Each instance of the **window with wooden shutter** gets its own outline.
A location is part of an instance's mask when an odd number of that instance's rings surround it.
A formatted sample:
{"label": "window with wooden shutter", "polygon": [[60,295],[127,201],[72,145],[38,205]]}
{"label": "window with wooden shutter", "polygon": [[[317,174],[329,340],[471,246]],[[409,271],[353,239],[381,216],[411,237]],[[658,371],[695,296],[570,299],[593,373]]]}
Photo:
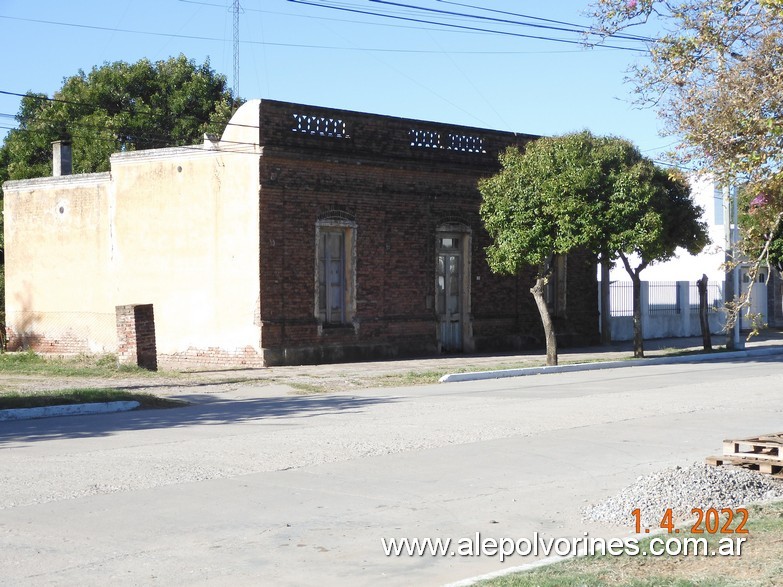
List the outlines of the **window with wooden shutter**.
{"label": "window with wooden shutter", "polygon": [[326,220],[318,222],[316,230],[316,315],[323,326],[347,324],[352,322],[355,309],[355,248],[354,244],[355,224],[340,221]]}

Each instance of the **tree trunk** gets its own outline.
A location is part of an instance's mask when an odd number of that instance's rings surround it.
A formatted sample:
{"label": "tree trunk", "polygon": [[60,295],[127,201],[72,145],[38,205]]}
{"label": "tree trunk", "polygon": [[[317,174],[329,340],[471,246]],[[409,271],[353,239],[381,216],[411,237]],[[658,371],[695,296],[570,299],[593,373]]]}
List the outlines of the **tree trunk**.
{"label": "tree trunk", "polygon": [[703,276],[697,283],[699,298],[699,311],[700,325],[703,342],[703,349],[708,352],[712,350],[711,341],[711,336],[707,311],[707,290],[708,278],[705,273]]}
{"label": "tree trunk", "polygon": [[644,357],[642,324],[641,307],[641,281],[638,273],[631,274],[633,286],[633,322],[634,336],[633,351],[635,359]]}
{"label": "tree trunk", "polygon": [[[724,301],[736,304],[738,301],[739,292],[735,291],[734,284],[734,271],[738,270],[736,266],[733,266],[733,262],[730,251],[726,252],[726,275],[724,285]],[[736,350],[737,345],[735,338],[734,325],[741,322],[741,309],[726,303],[728,309],[726,331],[726,341],[725,346],[727,350]]]}
{"label": "tree trunk", "polygon": [[554,328],[546,301],[544,295],[544,290],[546,283],[546,278],[540,277],[536,279],[535,285],[530,290],[534,298],[540,314],[545,334],[546,346],[546,365],[553,366],[558,364],[557,348],[556,339]]}
{"label": "tree trunk", "polygon": [[607,258],[602,257],[601,264],[601,289],[600,293],[601,299],[601,344],[608,345],[612,343],[611,332],[611,307],[610,284],[610,264]]}

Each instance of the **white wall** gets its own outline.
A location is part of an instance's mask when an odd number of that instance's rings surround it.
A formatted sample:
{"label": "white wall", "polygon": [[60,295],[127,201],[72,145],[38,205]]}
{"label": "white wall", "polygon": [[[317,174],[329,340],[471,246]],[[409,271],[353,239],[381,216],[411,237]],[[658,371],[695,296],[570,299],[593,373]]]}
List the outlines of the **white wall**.
{"label": "white wall", "polygon": [[[725,274],[721,267],[725,259],[725,241],[722,205],[721,199],[716,200],[716,183],[710,175],[691,178],[692,197],[695,203],[704,209],[702,219],[707,223],[711,242],[701,254],[693,256],[684,249],[679,249],[676,258],[666,262],[653,264],[647,267],[641,274],[642,279],[648,281],[675,281],[679,280],[696,281],[706,274],[711,283],[725,280]],[[630,278],[621,261],[618,261],[610,274],[611,281],[629,281]],[[634,256],[631,260],[632,266],[638,265],[639,259]]]}

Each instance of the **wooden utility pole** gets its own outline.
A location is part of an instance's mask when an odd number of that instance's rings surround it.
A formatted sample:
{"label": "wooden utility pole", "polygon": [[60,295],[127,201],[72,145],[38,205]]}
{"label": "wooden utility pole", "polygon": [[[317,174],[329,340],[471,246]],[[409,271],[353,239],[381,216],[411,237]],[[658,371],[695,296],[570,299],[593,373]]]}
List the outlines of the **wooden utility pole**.
{"label": "wooden utility pole", "polygon": [[699,311],[700,325],[703,342],[703,347],[705,351],[712,351],[710,327],[708,319],[707,304],[708,278],[706,274],[703,274],[702,278],[697,281],[697,285],[699,296]]}

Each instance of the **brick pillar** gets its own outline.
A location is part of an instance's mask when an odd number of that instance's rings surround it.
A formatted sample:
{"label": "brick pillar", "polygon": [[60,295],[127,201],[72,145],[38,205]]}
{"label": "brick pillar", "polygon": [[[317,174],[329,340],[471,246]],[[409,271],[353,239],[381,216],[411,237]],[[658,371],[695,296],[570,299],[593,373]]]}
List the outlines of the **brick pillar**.
{"label": "brick pillar", "polygon": [[134,364],[152,371],[157,370],[157,357],[153,305],[148,303],[143,305],[125,305],[116,307],[116,321],[118,337],[118,360],[120,364]]}

